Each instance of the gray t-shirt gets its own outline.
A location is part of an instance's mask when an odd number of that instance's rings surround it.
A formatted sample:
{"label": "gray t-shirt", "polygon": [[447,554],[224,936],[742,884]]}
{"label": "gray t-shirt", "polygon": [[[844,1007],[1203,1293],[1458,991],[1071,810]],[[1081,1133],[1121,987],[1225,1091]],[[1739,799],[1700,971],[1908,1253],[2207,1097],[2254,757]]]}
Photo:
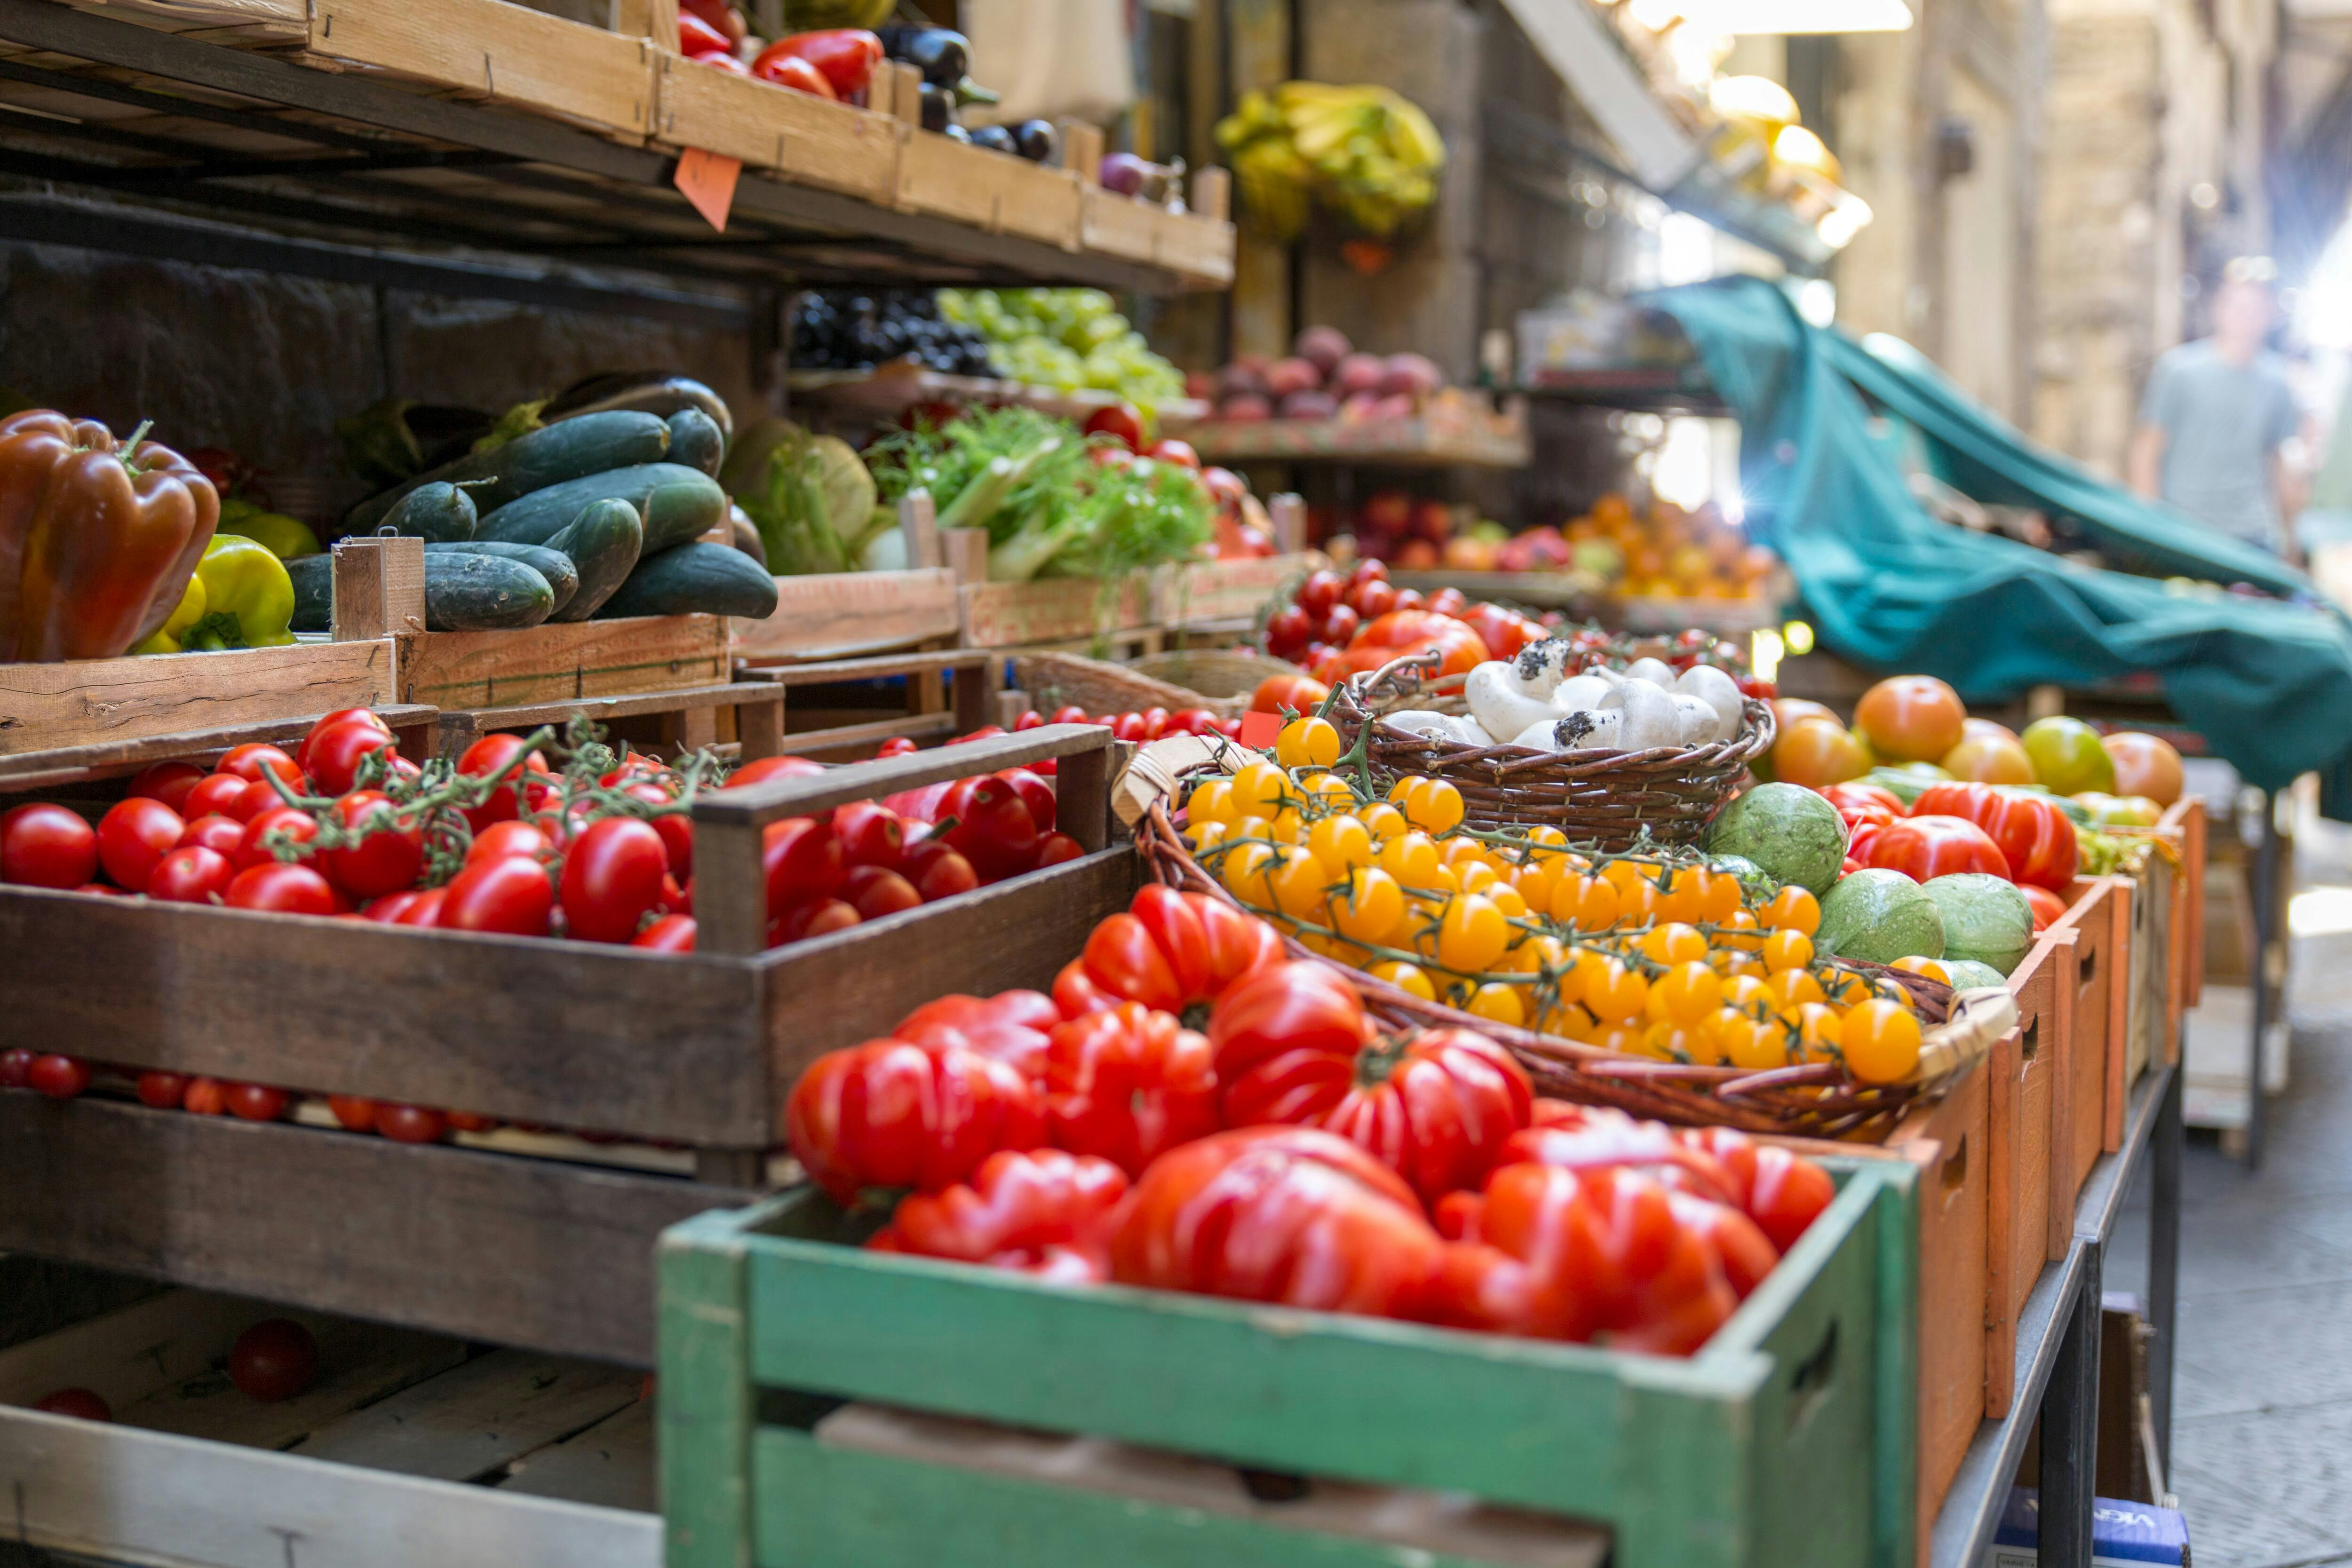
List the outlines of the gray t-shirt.
{"label": "gray t-shirt", "polygon": [[2209,340],[2176,346],[2159,358],[2146,390],[2141,414],[2142,423],[2162,428],[2167,437],[2161,478],[2163,498],[2221,530],[2271,550],[2282,549],[2284,534],[2272,487],[2269,458],[2299,427],[2301,413],[2279,357],[2264,353],[2244,367],[2225,362]]}

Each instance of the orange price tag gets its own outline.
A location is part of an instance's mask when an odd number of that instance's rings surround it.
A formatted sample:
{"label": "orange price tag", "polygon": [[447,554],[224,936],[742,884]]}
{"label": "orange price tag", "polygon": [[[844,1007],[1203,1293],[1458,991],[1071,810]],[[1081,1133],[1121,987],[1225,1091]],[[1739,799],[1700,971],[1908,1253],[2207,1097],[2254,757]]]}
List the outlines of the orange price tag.
{"label": "orange price tag", "polygon": [[1235,738],[1243,746],[1260,750],[1270,750],[1274,746],[1283,727],[1283,719],[1279,714],[1253,711],[1243,715],[1241,727]]}
{"label": "orange price tag", "polygon": [[688,149],[681,155],[673,182],[700,214],[719,232],[724,233],[742,164],[739,159],[714,154],[699,149]]}

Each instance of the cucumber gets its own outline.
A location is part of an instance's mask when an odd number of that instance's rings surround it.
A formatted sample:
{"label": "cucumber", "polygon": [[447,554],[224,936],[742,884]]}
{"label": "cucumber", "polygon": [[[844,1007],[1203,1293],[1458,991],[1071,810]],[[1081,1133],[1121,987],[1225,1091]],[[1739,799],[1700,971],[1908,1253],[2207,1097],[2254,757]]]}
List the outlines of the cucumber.
{"label": "cucumber", "polygon": [[544,576],[521,562],[496,556],[454,551],[436,551],[426,554],[425,566],[426,624],[430,631],[467,631],[529,627],[545,621],[552,609],[553,591]]}
{"label": "cucumber", "polygon": [[427,552],[446,551],[488,555],[520,561],[540,573],[548,582],[554,596],[551,619],[557,618],[575,595],[582,583],[579,570],[571,557],[555,548],[488,540],[468,540],[426,545]]}
{"label": "cucumber", "polygon": [[478,514],[469,491],[448,482],[433,482],[409,491],[384,517],[379,526],[390,526],[399,535],[421,538],[429,543],[470,540],[476,532]]}
{"label": "cucumber", "polygon": [[294,608],[289,628],[296,632],[327,632],[331,630],[332,555],[324,553],[283,561],[294,589]]}
{"label": "cucumber", "polygon": [[691,540],[727,517],[728,498],[712,476],[677,464],[655,463],[604,472],[549,486],[484,515],[476,537],[541,545],[573,521],[591,502],[610,498],[627,501],[638,510],[644,528],[643,553],[649,556]]}
{"label": "cucumber", "polygon": [[667,454],[669,427],[660,416],[629,410],[581,415],[549,425],[485,452],[472,453],[356,505],[345,517],[346,532],[369,533],[411,492],[432,482],[487,481],[474,488],[471,498],[478,511],[484,514],[551,486],[611,470],[657,463]]}
{"label": "cucumber", "polygon": [[729,546],[694,541],[645,559],[598,612],[598,618],[703,613],[763,618],[774,612],[778,600],[775,580],[748,555]]}
{"label": "cucumber", "polygon": [[576,518],[551,538],[546,548],[562,552],[577,564],[580,582],[577,595],[551,619],[574,622],[590,618],[611,598],[639,563],[645,533],[636,508],[625,500],[609,498],[590,503]]}
{"label": "cucumber", "polygon": [[699,408],[686,408],[672,413],[667,422],[670,438],[667,460],[716,476],[725,452],[725,437],[715,422]]}

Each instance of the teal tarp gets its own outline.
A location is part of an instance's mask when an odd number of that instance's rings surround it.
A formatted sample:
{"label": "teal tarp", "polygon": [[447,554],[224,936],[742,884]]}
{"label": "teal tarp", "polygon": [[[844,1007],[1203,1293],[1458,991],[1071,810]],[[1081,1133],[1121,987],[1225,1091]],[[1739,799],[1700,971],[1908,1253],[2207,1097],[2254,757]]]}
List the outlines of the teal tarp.
{"label": "teal tarp", "polygon": [[2333,771],[2352,756],[2352,627],[2332,609],[2262,600],[2175,595],[2152,580],[2080,567],[2009,538],[1975,533],[1932,518],[1912,497],[1888,449],[1873,438],[1860,386],[1920,429],[1958,487],[1980,499],[2032,505],[2074,516],[2111,557],[2183,575],[2309,592],[2308,581],[2273,559],[2116,489],[2029,441],[1965,397],[1911,352],[1874,354],[1843,335],[1806,324],[1777,286],[1756,278],[1730,278],[1651,294],[1642,302],[1671,314],[1690,339],[1716,390],[1742,421],[1741,479],[1748,529],[1787,560],[1824,646],[1867,667],[1937,674],[1972,701],[2009,701],[2037,683],[2084,687],[2145,670],[2160,674],[2168,704],[2252,784],[2279,789],[2306,770]]}

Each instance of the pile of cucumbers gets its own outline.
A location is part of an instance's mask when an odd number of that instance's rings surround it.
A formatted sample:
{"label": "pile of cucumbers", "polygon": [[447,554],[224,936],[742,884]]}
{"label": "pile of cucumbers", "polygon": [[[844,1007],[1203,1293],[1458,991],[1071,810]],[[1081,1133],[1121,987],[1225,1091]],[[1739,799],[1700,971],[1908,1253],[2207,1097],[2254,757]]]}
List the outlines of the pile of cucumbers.
{"label": "pile of cucumbers", "polygon": [[[702,408],[687,406],[667,415],[628,409],[584,413],[541,427],[501,445],[459,458],[359,504],[344,519],[349,535],[392,534],[424,538],[427,630],[476,631],[619,617],[706,613],[764,618],[777,606],[776,584],[762,561],[730,544],[706,542],[703,535],[729,536],[730,501],[716,479],[727,438]],[[296,591],[294,631],[326,631],[331,624],[331,556],[321,554],[287,561]]]}

